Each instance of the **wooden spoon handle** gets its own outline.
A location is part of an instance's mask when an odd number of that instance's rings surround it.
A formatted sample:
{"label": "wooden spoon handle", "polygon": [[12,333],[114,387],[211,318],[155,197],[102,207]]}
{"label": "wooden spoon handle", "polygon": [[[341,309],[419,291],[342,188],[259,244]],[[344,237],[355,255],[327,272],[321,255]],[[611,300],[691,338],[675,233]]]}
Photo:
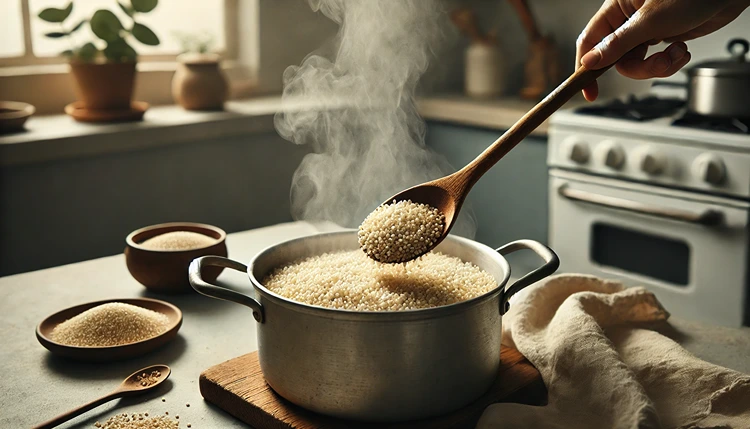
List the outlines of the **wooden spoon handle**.
{"label": "wooden spoon handle", "polygon": [[67,421],[103,404],[119,397],[123,396],[123,392],[120,390],[115,390],[109,394],[60,415],[31,429],[46,429],[55,427]]}
{"label": "wooden spoon handle", "polygon": [[556,88],[519,120],[515,124],[474,160],[454,175],[462,179],[469,188],[485,173],[519,143],[575,95],[593,82],[612,66],[597,70],[589,70],[580,66],[570,77]]}

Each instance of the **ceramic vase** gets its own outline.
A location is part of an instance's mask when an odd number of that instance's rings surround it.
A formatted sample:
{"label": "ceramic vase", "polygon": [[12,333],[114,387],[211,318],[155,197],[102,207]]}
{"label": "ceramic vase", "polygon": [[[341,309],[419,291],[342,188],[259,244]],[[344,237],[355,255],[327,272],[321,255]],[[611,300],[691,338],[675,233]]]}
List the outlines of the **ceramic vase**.
{"label": "ceramic vase", "polygon": [[220,68],[220,60],[218,55],[212,54],[183,54],[177,57],[178,63],[177,69],[172,81],[172,92],[175,102],[188,110],[221,110],[227,97],[228,89],[227,81]]}
{"label": "ceramic vase", "polygon": [[470,97],[485,98],[496,97],[502,95],[505,84],[505,77],[504,62],[500,51],[496,45],[485,43],[472,43],[468,48],[466,52],[465,65],[465,91]]}

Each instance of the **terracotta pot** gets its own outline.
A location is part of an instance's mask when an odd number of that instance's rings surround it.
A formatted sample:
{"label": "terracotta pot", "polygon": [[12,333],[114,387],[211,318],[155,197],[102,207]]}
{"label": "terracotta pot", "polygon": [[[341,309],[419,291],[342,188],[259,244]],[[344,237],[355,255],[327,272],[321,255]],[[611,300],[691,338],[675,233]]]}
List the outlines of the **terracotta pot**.
{"label": "terracotta pot", "polygon": [[136,62],[122,63],[86,63],[70,62],[71,70],[76,82],[77,95],[79,99],[87,109],[130,109],[132,97],[135,80]]}
{"label": "terracotta pot", "polygon": [[183,54],[177,57],[178,67],[172,81],[172,92],[174,100],[184,108],[190,110],[221,110],[227,97],[228,89],[227,82],[219,66],[220,60],[218,55],[212,54]]}

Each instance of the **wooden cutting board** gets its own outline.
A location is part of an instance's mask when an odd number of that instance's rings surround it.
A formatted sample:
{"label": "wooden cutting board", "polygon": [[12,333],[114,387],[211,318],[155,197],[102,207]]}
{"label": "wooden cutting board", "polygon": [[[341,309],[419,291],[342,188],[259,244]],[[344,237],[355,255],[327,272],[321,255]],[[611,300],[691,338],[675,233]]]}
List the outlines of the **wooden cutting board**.
{"label": "wooden cutting board", "polygon": [[538,371],[515,349],[503,348],[500,355],[501,365],[496,381],[486,394],[473,403],[452,413],[434,418],[397,424],[381,424],[347,421],[310,412],[283,399],[267,385],[262,375],[257,352],[244,355],[209,368],[200,375],[199,384],[203,398],[256,429],[272,428],[277,429],[373,429],[381,427],[411,429],[473,428],[485,408],[490,404],[498,402],[516,402],[534,405],[543,405],[546,401],[546,389]]}

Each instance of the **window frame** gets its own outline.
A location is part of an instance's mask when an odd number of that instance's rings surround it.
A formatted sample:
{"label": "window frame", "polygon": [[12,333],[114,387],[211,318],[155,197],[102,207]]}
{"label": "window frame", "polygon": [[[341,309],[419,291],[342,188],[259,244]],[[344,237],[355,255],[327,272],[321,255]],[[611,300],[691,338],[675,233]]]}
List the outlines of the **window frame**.
{"label": "window frame", "polygon": [[[0,57],[0,69],[9,68],[30,67],[29,74],[35,74],[34,66],[64,65],[68,63],[67,59],[60,55],[45,57],[34,56],[31,27],[31,19],[35,19],[31,15],[29,0],[16,0],[21,2],[21,12],[23,24],[24,55],[13,57]],[[217,52],[223,59],[231,61],[236,60],[238,56],[238,4],[240,0],[223,0],[224,16],[225,49]],[[175,62],[178,54],[153,54],[149,55],[138,55],[137,62],[142,63],[157,62],[155,63]],[[57,68],[49,68],[53,70]]]}

